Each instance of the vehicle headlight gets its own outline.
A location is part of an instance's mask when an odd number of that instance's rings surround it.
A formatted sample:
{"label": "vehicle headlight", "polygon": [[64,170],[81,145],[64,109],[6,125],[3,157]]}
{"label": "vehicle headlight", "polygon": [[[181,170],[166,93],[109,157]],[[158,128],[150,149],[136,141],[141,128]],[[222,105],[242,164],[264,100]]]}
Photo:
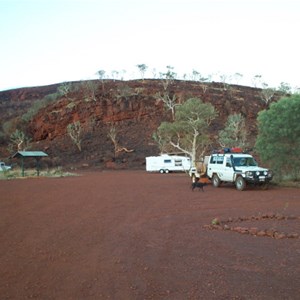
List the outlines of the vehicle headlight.
{"label": "vehicle headlight", "polygon": [[264,171],[264,175],[267,176],[268,174],[268,172],[266,171]]}
{"label": "vehicle headlight", "polygon": [[259,176],[260,174],[260,172],[258,171],[256,171],[256,175]]}
{"label": "vehicle headlight", "polygon": [[245,175],[248,177],[252,177],[253,176],[253,172],[249,171],[245,172]]}

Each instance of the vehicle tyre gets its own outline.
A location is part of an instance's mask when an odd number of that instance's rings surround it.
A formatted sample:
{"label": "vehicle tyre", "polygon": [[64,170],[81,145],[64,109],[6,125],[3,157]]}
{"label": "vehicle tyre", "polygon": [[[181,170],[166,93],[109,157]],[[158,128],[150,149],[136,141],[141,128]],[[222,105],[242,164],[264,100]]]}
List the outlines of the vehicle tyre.
{"label": "vehicle tyre", "polygon": [[164,170],[162,169],[160,169],[159,173],[163,174],[164,172]]}
{"label": "vehicle tyre", "polygon": [[238,177],[237,178],[235,182],[236,188],[236,189],[240,191],[243,191],[246,187],[246,183],[244,179],[242,179],[244,178],[240,176]]}
{"label": "vehicle tyre", "polygon": [[219,187],[221,183],[220,179],[217,174],[214,174],[212,178],[212,183],[214,187]]}
{"label": "vehicle tyre", "polygon": [[166,174],[170,172],[169,171],[167,168],[165,171]]}

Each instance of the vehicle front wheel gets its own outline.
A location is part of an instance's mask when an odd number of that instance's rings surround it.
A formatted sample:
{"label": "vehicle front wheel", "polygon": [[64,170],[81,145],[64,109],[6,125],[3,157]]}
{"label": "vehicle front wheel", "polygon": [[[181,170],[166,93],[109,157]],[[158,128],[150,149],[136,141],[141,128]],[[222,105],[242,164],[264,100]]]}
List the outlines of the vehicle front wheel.
{"label": "vehicle front wheel", "polygon": [[242,191],[246,188],[246,183],[244,179],[242,179],[244,178],[240,176],[236,179],[235,183],[236,187],[237,190]]}
{"label": "vehicle front wheel", "polygon": [[212,183],[214,187],[219,187],[221,183],[220,179],[217,174],[214,174],[212,178]]}
{"label": "vehicle front wheel", "polygon": [[161,168],[159,172],[162,174],[164,173],[164,170],[162,169]]}

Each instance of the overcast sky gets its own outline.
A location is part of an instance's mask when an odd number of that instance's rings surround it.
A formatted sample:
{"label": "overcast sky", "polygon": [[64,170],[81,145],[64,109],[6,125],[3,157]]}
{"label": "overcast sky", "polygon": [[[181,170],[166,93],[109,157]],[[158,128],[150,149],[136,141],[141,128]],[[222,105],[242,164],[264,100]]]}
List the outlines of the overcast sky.
{"label": "overcast sky", "polygon": [[184,74],[191,74],[194,69],[205,76],[214,74],[227,76],[237,73],[244,75],[239,84],[251,85],[254,75],[260,75],[269,86],[277,87],[282,82],[288,83],[293,87],[300,87],[300,45],[299,40],[300,18],[300,0],[295,0],[0,0],[0,90],[18,87],[44,85],[66,81],[96,78],[95,73],[99,70],[105,70],[108,75],[114,70],[122,73],[125,79],[140,77],[136,64],[146,64],[149,70],[145,77],[153,77],[151,69],[156,69],[157,73],[166,71],[166,66],[172,66],[180,78]]}

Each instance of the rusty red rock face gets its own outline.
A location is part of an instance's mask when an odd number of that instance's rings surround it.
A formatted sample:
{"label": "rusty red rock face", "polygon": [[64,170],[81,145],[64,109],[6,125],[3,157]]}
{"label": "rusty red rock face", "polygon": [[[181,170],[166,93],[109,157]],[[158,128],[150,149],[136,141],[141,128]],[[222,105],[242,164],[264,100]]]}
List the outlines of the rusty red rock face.
{"label": "rusty red rock face", "polygon": [[[79,89],[67,96],[62,96],[39,111],[31,120],[26,130],[32,139],[34,148],[43,149],[47,148],[51,157],[58,157],[61,161],[72,162],[68,157],[73,156],[73,162],[88,163],[92,165],[94,161],[86,161],[89,156],[97,156],[98,161],[107,161],[111,155],[112,144],[107,138],[107,126],[114,123],[118,130],[120,143],[128,143],[124,146],[137,150],[129,155],[128,166],[141,167],[145,156],[158,154],[159,150],[151,137],[162,121],[171,121],[171,110],[166,110],[162,101],[157,100],[156,94],[165,92],[161,80],[112,81],[108,80],[103,84],[98,80],[94,100],[87,98],[83,89]],[[214,82],[206,84],[207,88],[203,90],[202,83],[182,81],[178,80],[168,86],[168,93],[176,96],[180,103],[190,98],[195,97],[212,104],[218,112],[218,116],[211,125],[210,131],[212,136],[216,136],[219,130],[223,128],[229,114],[236,113],[242,113],[246,120],[249,137],[249,141],[253,141],[257,132],[256,119],[258,112],[265,108],[260,96],[260,90],[249,87],[233,85],[228,89],[224,89],[223,84]],[[20,118],[31,106],[34,102],[39,101],[48,95],[57,92],[58,84],[49,86],[26,88],[0,92],[1,110],[0,114],[2,122]],[[78,152],[67,135],[66,129],[69,123],[80,121],[83,128],[83,139],[82,154]],[[9,107],[13,108],[11,115],[4,114]],[[7,151],[0,146],[0,153]]]}

